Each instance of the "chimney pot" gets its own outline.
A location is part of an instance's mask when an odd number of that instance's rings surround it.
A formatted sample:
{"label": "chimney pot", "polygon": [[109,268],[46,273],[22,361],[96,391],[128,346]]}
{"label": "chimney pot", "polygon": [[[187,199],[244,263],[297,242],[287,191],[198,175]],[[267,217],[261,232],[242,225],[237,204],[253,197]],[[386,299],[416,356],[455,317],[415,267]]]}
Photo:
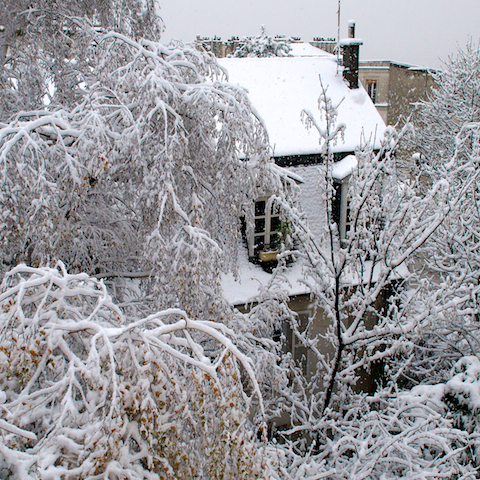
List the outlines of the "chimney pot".
{"label": "chimney pot", "polygon": [[348,38],[355,38],[355,21],[351,20],[348,23]]}

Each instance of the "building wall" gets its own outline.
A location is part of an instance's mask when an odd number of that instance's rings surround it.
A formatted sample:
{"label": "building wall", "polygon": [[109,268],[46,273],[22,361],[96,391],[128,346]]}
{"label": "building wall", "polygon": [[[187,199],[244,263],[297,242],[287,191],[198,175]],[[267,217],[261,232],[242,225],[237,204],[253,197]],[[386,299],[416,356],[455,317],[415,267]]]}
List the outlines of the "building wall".
{"label": "building wall", "polygon": [[408,68],[392,64],[390,69],[389,106],[387,124],[394,125],[399,122],[402,123],[413,113],[415,103],[427,98],[429,89],[434,85],[433,79],[426,69],[422,69]]}
{"label": "building wall", "polygon": [[376,82],[376,92],[375,105],[383,120],[387,124],[388,115],[390,76],[390,62],[361,62],[359,69],[359,80],[367,92],[368,82]]}
{"label": "building wall", "polygon": [[309,43],[313,46],[329,53],[334,54],[336,53],[337,43],[335,40],[331,39],[323,40],[325,39],[314,39],[313,41]]}
{"label": "building wall", "polygon": [[196,41],[197,48],[201,50],[202,49],[213,54],[216,58],[223,58],[233,54],[242,44],[240,40],[233,38],[227,41],[223,41],[219,38],[215,37],[213,39],[207,38],[202,38],[199,36],[197,36]]}
{"label": "building wall", "polygon": [[[305,294],[290,297],[288,305],[291,310],[297,313],[297,321],[300,331],[304,331],[308,328],[307,337],[311,339],[315,338],[317,342],[316,346],[325,356],[331,360],[335,354],[335,350],[331,343],[326,341],[325,337],[333,323],[321,308],[316,308],[315,304],[310,295]],[[285,339],[284,351],[291,353],[298,366],[302,366],[307,380],[311,378],[316,372],[317,362],[316,356],[308,347],[304,347],[295,337],[292,333],[291,327],[285,324],[282,332]],[[354,390],[373,393],[376,387],[378,378],[381,373],[380,369],[373,369],[369,372],[360,372],[359,380]],[[389,292],[383,291],[376,300],[375,309],[380,312],[385,308],[385,299]],[[375,315],[367,313],[364,322],[367,329],[370,330],[375,326],[377,319]],[[237,305],[236,308],[245,313],[253,305]]]}
{"label": "building wall", "polygon": [[360,63],[359,77],[363,86],[367,91],[369,81],[377,81],[375,105],[387,125],[395,125],[399,122],[404,122],[414,110],[414,103],[426,98],[429,90],[434,85],[434,81],[429,73],[428,69],[401,64],[389,61],[365,61]]}
{"label": "building wall", "polygon": [[[335,351],[331,343],[326,341],[325,337],[328,331],[331,326],[332,322],[321,308],[316,308],[309,295],[292,296],[289,302],[289,308],[297,313],[299,316],[297,320],[300,325],[304,322],[305,314],[311,319],[308,330],[308,337],[317,339],[317,348],[329,358],[333,358]],[[304,354],[306,359],[305,372],[307,379],[314,375],[316,370],[316,357],[312,351],[307,348],[301,349],[296,356],[291,333],[285,332],[286,340],[286,351],[292,352],[298,363],[301,361],[298,354]],[[360,372],[360,380],[356,387],[356,391],[361,391],[374,392],[376,385],[376,372]],[[383,291],[376,300],[375,306],[375,310],[381,312],[385,306],[387,292]],[[367,330],[371,330],[377,322],[377,317],[371,313],[367,313],[364,323]]]}

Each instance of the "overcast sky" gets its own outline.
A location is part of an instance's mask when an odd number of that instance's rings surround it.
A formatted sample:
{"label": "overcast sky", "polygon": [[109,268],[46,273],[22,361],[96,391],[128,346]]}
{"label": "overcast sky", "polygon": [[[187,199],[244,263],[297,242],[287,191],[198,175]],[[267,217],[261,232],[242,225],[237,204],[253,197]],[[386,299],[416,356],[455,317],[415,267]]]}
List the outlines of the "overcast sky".
{"label": "overcast sky", "polygon": [[[441,61],[457,51],[457,45],[463,48],[470,38],[477,45],[480,35],[480,0],[341,0],[341,38],[346,36],[347,22],[351,19],[356,21],[356,36],[364,41],[360,54],[361,60],[384,59],[430,67],[440,67]],[[337,14],[338,0],[161,0],[161,14],[166,27],[162,40],[167,43],[172,38],[189,42],[194,40],[196,35],[212,37],[216,35],[226,40],[232,36],[240,37],[260,34],[261,25],[265,25],[269,35],[281,34],[300,37],[305,41],[310,41],[315,37],[337,37]]]}

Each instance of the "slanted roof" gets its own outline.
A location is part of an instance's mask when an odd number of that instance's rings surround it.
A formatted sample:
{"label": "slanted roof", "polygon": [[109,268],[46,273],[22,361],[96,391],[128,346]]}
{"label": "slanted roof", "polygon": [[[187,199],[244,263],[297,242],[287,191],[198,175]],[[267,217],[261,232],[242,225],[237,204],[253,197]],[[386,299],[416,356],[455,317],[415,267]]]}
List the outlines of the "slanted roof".
{"label": "slanted roof", "polygon": [[304,155],[322,153],[317,131],[313,129],[307,130],[301,120],[301,113],[304,108],[321,117],[318,108],[318,98],[321,92],[319,75],[334,105],[341,103],[338,109],[338,122],[346,124],[345,139],[332,146],[332,152],[352,152],[361,144],[365,144],[368,140],[375,141],[375,147],[378,148],[385,129],[382,119],[363,87],[351,90],[343,80],[341,67],[337,67],[335,56],[307,44],[293,44],[292,54],[301,56],[255,58],[224,58],[217,60],[229,72],[229,81],[240,85],[248,90],[250,99],[266,125],[275,156]]}

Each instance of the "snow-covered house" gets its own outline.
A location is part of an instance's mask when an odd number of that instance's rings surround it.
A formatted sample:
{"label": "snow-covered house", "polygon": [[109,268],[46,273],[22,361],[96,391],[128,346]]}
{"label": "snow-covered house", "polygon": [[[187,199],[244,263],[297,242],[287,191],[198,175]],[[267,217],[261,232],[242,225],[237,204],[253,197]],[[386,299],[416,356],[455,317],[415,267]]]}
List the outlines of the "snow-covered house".
{"label": "snow-covered house", "polygon": [[[324,161],[317,129],[307,129],[301,118],[302,109],[310,111],[322,122],[318,108],[318,99],[321,92],[321,81],[338,112],[337,122],[345,124],[344,138],[331,145],[334,157],[333,177],[337,183],[336,216],[340,234],[344,236],[348,228],[347,201],[347,189],[348,177],[357,164],[355,152],[358,147],[367,143],[378,149],[385,130],[385,124],[365,90],[358,81],[358,47],[362,43],[353,37],[344,42],[344,56],[343,67],[339,67],[336,56],[305,43],[294,43],[290,45],[292,49],[289,56],[277,57],[221,58],[218,63],[228,71],[230,82],[238,84],[247,89],[253,105],[266,126],[276,164],[287,169],[302,180],[300,187],[300,203],[307,216],[310,229],[315,233],[325,227],[317,214],[323,206],[319,167]],[[260,284],[267,284],[271,275],[258,264],[272,260],[279,237],[280,221],[276,212],[266,208],[266,198],[260,198],[255,204],[255,229],[248,240],[248,253],[242,258],[239,278],[225,277],[223,283],[226,299],[237,306],[250,301],[256,296]],[[303,276],[301,262],[293,262],[288,269],[288,290],[292,300],[290,305],[299,315],[300,323],[312,315],[308,285]],[[306,353],[300,345],[294,346],[294,342],[288,347],[299,355]],[[248,261],[248,257],[257,257],[257,264]],[[325,328],[320,319],[317,323],[320,330]]]}

